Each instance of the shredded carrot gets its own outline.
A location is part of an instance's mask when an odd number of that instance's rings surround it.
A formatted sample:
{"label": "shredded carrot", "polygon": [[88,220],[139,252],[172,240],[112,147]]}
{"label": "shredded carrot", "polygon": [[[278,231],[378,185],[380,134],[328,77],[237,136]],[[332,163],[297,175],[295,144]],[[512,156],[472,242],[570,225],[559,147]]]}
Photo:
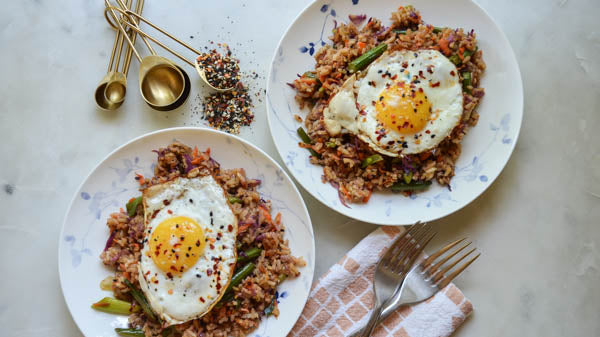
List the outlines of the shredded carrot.
{"label": "shredded carrot", "polygon": [[135,200],[137,198],[132,198],[127,202],[129,203]]}
{"label": "shredded carrot", "polygon": [[306,77],[302,77],[298,79],[300,81],[308,84],[315,83],[316,83],[316,79]]}
{"label": "shredded carrot", "polygon": [[438,45],[439,45],[443,53],[447,56],[451,55],[451,51],[449,47],[448,48],[449,42],[447,39],[443,38],[438,41]]}
{"label": "shredded carrot", "polygon": [[145,180],[144,176],[138,173],[136,173],[136,177],[138,178],[138,182],[140,185],[144,185],[145,184]]}
{"label": "shredded carrot", "polygon": [[364,197],[362,201],[365,203],[367,203],[369,200],[372,194],[372,191],[369,191],[369,194],[365,197]]}
{"label": "shredded carrot", "polygon": [[240,226],[239,225],[238,231],[239,233],[243,233],[244,232],[250,227],[250,223],[245,223],[247,224],[244,224]]}
{"label": "shredded carrot", "polygon": [[197,147],[194,147],[193,153],[192,154],[192,158],[194,159],[198,157],[198,151]]}
{"label": "shredded carrot", "polygon": [[340,185],[339,188],[342,193],[343,193],[347,200],[351,200],[350,195],[346,188],[342,185]]}
{"label": "shredded carrot", "polygon": [[207,148],[205,152],[204,153],[208,156],[210,156],[211,151],[210,148]]}
{"label": "shredded carrot", "polygon": [[204,160],[204,158],[203,157],[199,157],[194,159],[190,162],[194,165],[200,165]]}
{"label": "shredded carrot", "polygon": [[431,156],[431,152],[425,152],[420,154],[419,158],[421,161],[425,160]]}
{"label": "shredded carrot", "polygon": [[324,83],[326,80],[326,75],[322,74],[321,76],[320,74],[319,80],[322,82],[320,83]]}
{"label": "shredded carrot", "polygon": [[128,280],[130,280],[130,276],[129,272],[123,272],[123,276]]}
{"label": "shredded carrot", "polygon": [[272,219],[270,214],[268,210],[263,206],[261,205],[259,205],[259,209],[260,209],[264,217],[270,225],[272,223]]}
{"label": "shredded carrot", "polygon": [[275,218],[275,222],[278,226],[281,222],[281,213],[277,213],[276,217]]}
{"label": "shredded carrot", "polygon": [[362,49],[366,47],[366,43],[362,42],[358,42],[358,44],[357,44],[359,49]]}
{"label": "shredded carrot", "polygon": [[460,46],[458,55],[461,60],[464,60],[464,49],[465,48],[461,47]]}

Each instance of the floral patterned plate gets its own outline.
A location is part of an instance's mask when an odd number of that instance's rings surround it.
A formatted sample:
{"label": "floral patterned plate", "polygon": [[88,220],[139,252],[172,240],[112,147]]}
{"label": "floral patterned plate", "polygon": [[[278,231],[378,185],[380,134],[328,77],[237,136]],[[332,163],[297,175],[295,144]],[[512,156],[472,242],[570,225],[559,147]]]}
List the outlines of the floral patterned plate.
{"label": "floral patterned plate", "polygon": [[450,189],[435,184],[425,192],[416,194],[411,197],[390,193],[374,193],[367,204],[351,204],[347,207],[340,203],[337,192],[331,185],[322,183],[323,167],[309,164],[309,152],[297,146],[301,140],[295,131],[301,124],[294,120],[293,115],[305,116],[308,111],[301,111],[294,99],[294,91],[286,83],[291,82],[300,74],[314,67],[314,53],[327,42],[336,22],[349,22],[348,14],[363,14],[379,18],[387,25],[392,12],[400,5],[408,5],[411,1],[365,0],[318,0],[306,8],[295,20],[282,38],[274,54],[267,84],[268,121],[273,139],[281,157],[292,174],[309,193],[332,209],[352,218],[366,222],[387,225],[400,225],[437,219],[450,214],[466,206],[490,186],[505,166],[515,146],[521,125],[523,109],[523,93],[521,77],[514,53],[507,39],[495,23],[480,7],[470,0],[421,0],[414,4],[426,21],[437,26],[461,27],[467,30],[474,29],[487,66],[482,82],[486,94],[479,107],[480,119],[476,127],[472,128],[463,140],[462,153],[456,165],[456,175],[452,180]]}
{"label": "floral patterned plate", "polygon": [[174,128],[154,132],[135,139],[120,147],[107,156],[91,173],[79,188],[67,212],[60,236],[58,261],[62,291],[71,314],[85,336],[116,336],[114,328],[127,326],[127,317],[108,314],[90,309],[91,304],[112,293],[99,289],[100,281],[112,273],[103,265],[99,258],[109,234],[105,222],[108,215],[122,207],[131,197],[139,195],[138,185],[134,178],[136,172],[151,177],[156,157],[152,150],[167,145],[174,140],[191,145],[197,145],[199,149],[210,147],[212,156],[224,168],[244,167],[248,176],[262,180],[259,191],[264,198],[272,201],[273,211],[282,213],[282,220],[286,227],[286,235],[293,255],[304,257],[307,263],[298,278],[287,280],[280,286],[278,294],[280,313],[279,318],[271,317],[263,320],[259,327],[249,336],[282,336],[292,328],[299,316],[308,296],[314,274],[314,240],[311,220],[301,196],[289,177],[274,160],[261,150],[239,138],[219,131],[197,128]]}

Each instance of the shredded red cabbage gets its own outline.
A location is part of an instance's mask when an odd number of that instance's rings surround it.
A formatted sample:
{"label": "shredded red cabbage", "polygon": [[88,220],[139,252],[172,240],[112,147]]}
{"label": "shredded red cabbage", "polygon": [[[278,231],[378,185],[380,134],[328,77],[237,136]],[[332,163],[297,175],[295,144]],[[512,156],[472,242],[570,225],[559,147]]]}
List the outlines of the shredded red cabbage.
{"label": "shredded red cabbage", "polygon": [[350,20],[354,25],[359,26],[366,20],[366,14],[355,15],[351,14],[348,16]]}
{"label": "shredded red cabbage", "polygon": [[295,89],[295,85],[292,83],[287,82],[286,84],[292,88],[293,89]]}
{"label": "shredded red cabbage", "polygon": [[108,239],[105,245],[105,247],[103,251],[107,251],[112,245],[114,240],[114,238],[116,231],[112,231],[111,234]]}
{"label": "shredded red cabbage", "polygon": [[335,182],[331,181],[330,182],[330,183],[333,187],[337,189],[338,193],[338,197],[342,205],[348,208],[351,208],[347,203],[342,192],[340,191],[339,184]]}
{"label": "shredded red cabbage", "polygon": [[185,172],[186,174],[194,168],[197,167],[196,165],[192,164],[192,160],[190,156],[187,154],[185,154],[184,157],[186,165],[186,169]]}

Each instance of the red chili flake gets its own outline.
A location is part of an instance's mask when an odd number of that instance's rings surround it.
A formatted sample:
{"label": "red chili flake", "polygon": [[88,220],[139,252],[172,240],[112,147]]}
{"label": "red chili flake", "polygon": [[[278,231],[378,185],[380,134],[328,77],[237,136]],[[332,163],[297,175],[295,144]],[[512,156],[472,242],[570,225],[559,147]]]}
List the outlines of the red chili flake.
{"label": "red chili flake", "polygon": [[455,72],[452,70],[451,69],[450,74],[451,76],[455,76]]}
{"label": "red chili flake", "polygon": [[203,297],[200,297],[199,300],[203,303],[205,303],[205,301]]}
{"label": "red chili flake", "polygon": [[433,74],[432,68],[434,67],[432,65],[428,65],[430,66],[427,66],[427,71],[428,73]]}
{"label": "red chili flake", "polygon": [[440,86],[440,82],[435,82],[437,83],[430,83],[430,86],[433,87],[438,87]]}
{"label": "red chili flake", "polygon": [[156,216],[159,211],[160,210],[155,210],[152,215],[151,217],[152,219],[156,217]]}
{"label": "red chili flake", "polygon": [[195,247],[200,247],[201,244],[199,240],[197,240],[195,244],[197,246]]}
{"label": "red chili flake", "polygon": [[430,130],[426,130],[425,132],[426,134],[430,134]]}
{"label": "red chili flake", "polygon": [[172,280],[173,276],[172,273],[168,272],[167,273],[167,277],[171,278]]}
{"label": "red chili flake", "polygon": [[213,244],[209,244],[211,245],[209,246],[211,250],[214,250],[215,248]]}
{"label": "red chili flake", "polygon": [[228,231],[231,232],[233,231],[233,227],[230,223],[228,226]]}
{"label": "red chili flake", "polygon": [[394,74],[391,78],[391,80],[394,80],[398,77],[397,74]]}
{"label": "red chili flake", "polygon": [[170,201],[166,199],[164,201],[163,199],[163,203],[166,207],[167,206],[170,204]]}
{"label": "red chili flake", "polygon": [[210,276],[212,275],[213,271],[211,269],[207,269],[207,275]]}
{"label": "red chili flake", "polygon": [[421,70],[419,70],[419,74],[418,72],[419,77],[425,79],[424,74],[423,76],[423,71]]}
{"label": "red chili flake", "polygon": [[170,210],[167,210],[168,214],[173,214],[172,210],[168,209]]}

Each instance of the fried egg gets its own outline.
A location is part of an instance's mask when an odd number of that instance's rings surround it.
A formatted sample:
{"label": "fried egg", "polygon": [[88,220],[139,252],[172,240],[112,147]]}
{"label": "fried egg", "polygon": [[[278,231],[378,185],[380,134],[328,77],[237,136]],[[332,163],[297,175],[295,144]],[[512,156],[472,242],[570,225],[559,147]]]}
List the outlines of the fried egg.
{"label": "fried egg", "polygon": [[182,323],[203,316],[220,300],[230,282],[236,262],[236,251],[237,221],[226,199],[223,189],[211,175],[197,178],[177,178],[171,181],[147,188],[143,193],[143,201],[145,216],[145,237],[138,269],[141,288],[154,312],[170,325]]}
{"label": "fried egg", "polygon": [[419,51],[401,51],[387,52],[375,61],[359,76],[353,75],[346,81],[324,110],[324,124],[330,135],[336,136],[343,132],[350,132],[368,144],[374,151],[393,157],[424,152],[433,148],[449,135],[460,121],[463,110],[462,88],[456,66],[442,54],[434,50],[421,50]]}

